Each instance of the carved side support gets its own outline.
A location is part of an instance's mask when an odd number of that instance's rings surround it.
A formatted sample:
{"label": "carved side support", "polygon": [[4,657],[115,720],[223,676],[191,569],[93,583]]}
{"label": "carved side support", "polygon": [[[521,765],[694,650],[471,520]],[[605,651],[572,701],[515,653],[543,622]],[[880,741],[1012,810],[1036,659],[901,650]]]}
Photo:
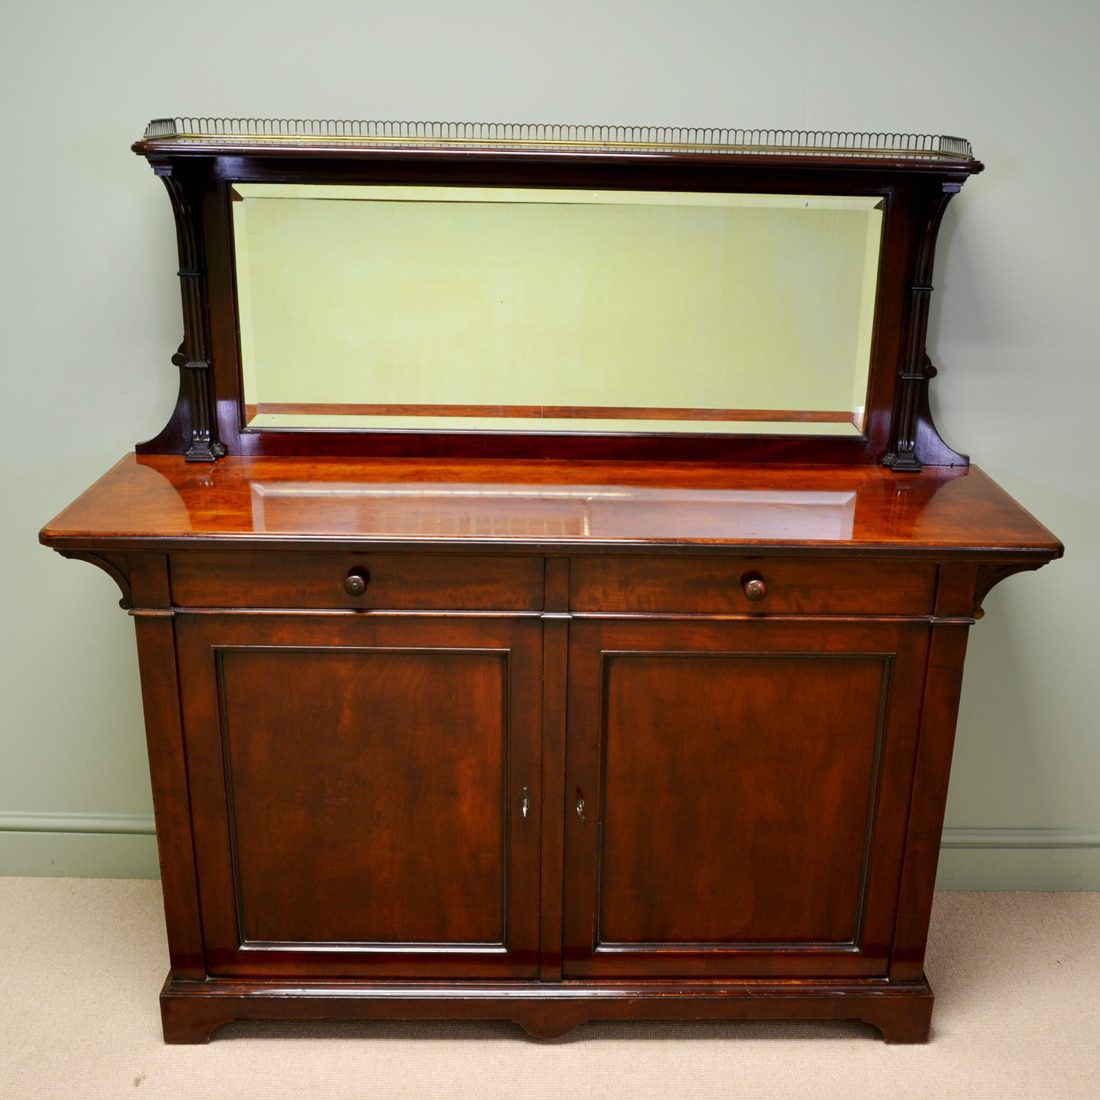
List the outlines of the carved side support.
{"label": "carved side support", "polygon": [[118,605],[124,610],[130,610],[133,603],[132,596],[130,560],[128,555],[122,553],[116,554],[98,553],[86,550],[66,549],[59,549],[58,553],[68,559],[85,561],[98,567],[108,574],[117,584],[122,594]]}
{"label": "carved side support", "polygon": [[1018,561],[1003,565],[984,564],[978,568],[975,588],[973,617],[976,621],[984,617],[983,603],[992,588],[1008,577],[1020,572],[1036,570],[1047,563],[1046,559],[1032,562],[1022,562]]}
{"label": "carved side support", "polygon": [[168,424],[156,438],[137,446],[138,453],[155,453],[169,449],[183,452],[189,462],[212,462],[225,455],[225,446],[217,439],[217,432],[207,326],[207,302],[206,271],[201,228],[202,201],[201,182],[178,174],[169,162],[153,162],[154,171],[164,182],[172,204],[177,234],[184,329],[184,338],[171,361],[180,368],[180,389],[176,407]]}
{"label": "carved side support", "polygon": [[882,462],[896,471],[919,471],[924,465],[947,466],[967,466],[969,458],[953,450],[942,440],[933,423],[928,396],[929,382],[937,373],[925,350],[930,303],[933,287],[931,282],[937,233],[949,201],[961,188],[961,182],[943,182],[941,191],[930,204],[920,235],[912,283],[908,290],[909,297],[903,359],[901,365],[890,448]]}

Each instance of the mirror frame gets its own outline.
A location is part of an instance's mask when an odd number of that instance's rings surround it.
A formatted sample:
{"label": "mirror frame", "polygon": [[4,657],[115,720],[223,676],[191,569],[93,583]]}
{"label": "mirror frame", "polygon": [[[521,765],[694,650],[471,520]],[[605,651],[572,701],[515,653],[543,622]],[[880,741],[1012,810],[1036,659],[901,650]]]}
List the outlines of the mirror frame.
{"label": "mirror frame", "polygon": [[[861,464],[883,463],[898,471],[967,464],[968,459],[945,444],[932,424],[927,387],[935,372],[925,348],[936,237],[947,202],[981,166],[964,139],[915,135],[441,124],[361,123],[179,118],[153,121],[133,151],[147,158],[168,189],[176,221],[185,335],[173,360],[180,369],[179,398],[169,422],[155,438],[137,446],[138,453],[180,453],[192,462],[213,461],[224,455],[384,456]],[[861,436],[550,432],[246,428],[238,332],[232,229],[232,187],[239,183],[440,185],[874,196],[883,201],[884,213],[864,431]]]}

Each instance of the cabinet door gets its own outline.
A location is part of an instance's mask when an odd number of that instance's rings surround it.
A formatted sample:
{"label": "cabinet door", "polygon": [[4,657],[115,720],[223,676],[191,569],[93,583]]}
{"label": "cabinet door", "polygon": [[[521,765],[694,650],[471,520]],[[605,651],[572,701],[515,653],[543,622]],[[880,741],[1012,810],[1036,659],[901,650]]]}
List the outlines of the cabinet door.
{"label": "cabinet door", "polygon": [[916,622],[576,621],[572,624],[568,737],[564,972],[568,975],[722,977],[885,975],[892,936],[929,628]]}
{"label": "cabinet door", "polygon": [[176,619],[186,745],[207,963],[210,974],[409,977],[521,977],[536,973],[538,932],[541,646],[539,621],[518,619],[252,614],[179,615]]}

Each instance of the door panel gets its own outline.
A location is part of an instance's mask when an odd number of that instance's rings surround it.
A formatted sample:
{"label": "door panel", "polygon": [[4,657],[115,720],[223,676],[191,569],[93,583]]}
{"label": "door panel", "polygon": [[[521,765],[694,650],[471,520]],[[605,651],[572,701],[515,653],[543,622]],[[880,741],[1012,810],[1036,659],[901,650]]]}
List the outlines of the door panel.
{"label": "door panel", "polygon": [[452,975],[527,976],[535,974],[538,930],[539,630],[538,621],[289,617],[264,615],[178,616],[183,679],[195,686],[183,703],[208,960],[212,974],[338,974],[419,977]]}
{"label": "door panel", "polygon": [[573,623],[570,681],[566,911],[566,973],[576,975],[636,976],[657,973],[702,976],[862,975],[885,973],[907,809],[927,628],[919,623],[588,622]]}

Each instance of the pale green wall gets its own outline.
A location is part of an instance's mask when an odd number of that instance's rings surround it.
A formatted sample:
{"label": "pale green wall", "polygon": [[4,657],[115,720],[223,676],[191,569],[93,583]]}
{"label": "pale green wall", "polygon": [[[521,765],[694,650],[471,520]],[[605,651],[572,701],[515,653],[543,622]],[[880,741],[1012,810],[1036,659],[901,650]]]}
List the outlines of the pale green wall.
{"label": "pale green wall", "polygon": [[156,433],[171,407],[177,380],[168,360],[181,332],[171,219],[160,185],[127,148],[149,116],[180,113],[850,128],[960,133],[990,166],[951,206],[942,234],[930,347],[943,372],[933,391],[942,430],[1066,540],[1068,557],[1038,574],[1012,578],[993,593],[972,639],[949,812],[949,843],[941,881],[954,886],[1100,889],[1100,676],[1096,676],[1097,538],[1100,533],[1094,430],[1100,387],[1096,260],[1100,243],[1095,197],[1100,147],[1094,140],[1100,7],[1092,3],[870,2],[489,3],[252,3],[7,0],[0,25],[0,102],[4,102],[0,298],[4,392],[0,587],[0,872],[148,874],[151,863],[150,804],[131,627],[106,576],[37,547],[36,529],[138,439]]}

